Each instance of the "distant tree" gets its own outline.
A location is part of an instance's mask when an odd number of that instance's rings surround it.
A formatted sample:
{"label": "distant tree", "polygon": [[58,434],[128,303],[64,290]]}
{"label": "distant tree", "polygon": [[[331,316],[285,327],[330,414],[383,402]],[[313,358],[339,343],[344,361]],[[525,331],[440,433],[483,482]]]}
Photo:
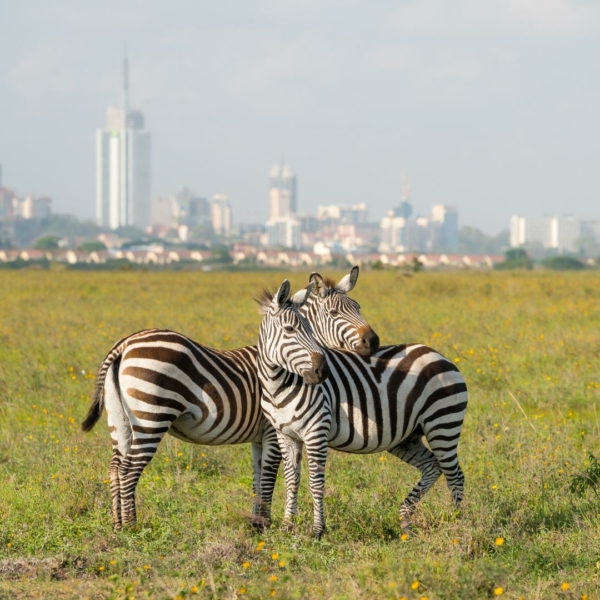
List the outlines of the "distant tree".
{"label": "distant tree", "polygon": [[533,261],[525,250],[521,248],[511,248],[505,251],[505,260],[501,263],[497,263],[495,266],[496,269],[501,269],[505,270],[510,269],[533,269]]}
{"label": "distant tree", "polygon": [[229,253],[230,251],[228,247],[224,245],[217,245],[212,248],[212,260],[216,262],[223,263],[231,263],[233,260]]}
{"label": "distant tree", "polygon": [[45,235],[37,240],[34,245],[34,249],[45,250],[55,249],[59,248],[59,242],[60,238],[55,235]]}
{"label": "distant tree", "polygon": [[132,226],[121,226],[116,231],[117,235],[122,238],[128,238],[134,240],[141,240],[147,237],[142,229]]}
{"label": "distant tree", "polygon": [[99,251],[106,250],[106,245],[102,242],[98,240],[87,240],[82,242],[79,249],[86,252],[95,252]]}
{"label": "distant tree", "polygon": [[504,230],[494,236],[490,236],[478,229],[470,226],[465,226],[460,229],[459,234],[459,252],[466,254],[501,254],[509,245],[510,239],[509,230]]}
{"label": "distant tree", "polygon": [[556,256],[554,257],[546,258],[541,263],[543,267],[553,270],[583,270],[589,267],[577,258],[570,256]]}

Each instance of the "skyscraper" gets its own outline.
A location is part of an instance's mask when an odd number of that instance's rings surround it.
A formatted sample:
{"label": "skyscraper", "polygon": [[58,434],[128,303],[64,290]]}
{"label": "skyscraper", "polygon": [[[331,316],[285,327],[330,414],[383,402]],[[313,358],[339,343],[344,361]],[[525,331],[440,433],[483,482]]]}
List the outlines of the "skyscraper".
{"label": "skyscraper", "polygon": [[150,223],[150,133],[144,129],[144,114],[129,108],[129,78],[128,61],[125,57],[123,68],[123,101],[122,108],[111,107],[107,108],[107,119],[106,128],[96,130],[96,218],[99,225],[113,229],[130,225],[145,229]]}
{"label": "skyscraper", "polygon": [[269,220],[288,217],[297,214],[297,180],[296,176],[290,167],[282,159],[281,163],[273,165],[269,172],[268,181]]}
{"label": "skyscraper", "polygon": [[212,215],[212,224],[215,235],[222,237],[227,237],[230,235],[232,226],[232,214],[228,195],[223,193],[213,194]]}

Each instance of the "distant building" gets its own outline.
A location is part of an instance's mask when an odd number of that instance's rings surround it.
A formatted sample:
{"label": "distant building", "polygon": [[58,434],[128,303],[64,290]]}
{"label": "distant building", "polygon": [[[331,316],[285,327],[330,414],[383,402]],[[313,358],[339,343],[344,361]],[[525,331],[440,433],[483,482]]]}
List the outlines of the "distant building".
{"label": "distant building", "polygon": [[52,199],[48,197],[36,197],[32,195],[28,195],[23,198],[14,197],[12,201],[12,213],[14,218],[20,217],[23,219],[43,219],[49,217],[51,213],[51,207]]}
{"label": "distant building", "polygon": [[559,252],[575,252],[579,250],[579,241],[584,237],[590,237],[595,238],[593,221],[588,221],[584,223],[572,216],[558,216],[530,218],[517,215],[512,215],[510,225],[510,241],[511,247],[517,247],[529,245],[539,245],[547,249],[554,249]]}
{"label": "distant building", "polygon": [[231,234],[232,224],[232,214],[228,195],[223,193],[219,193],[213,195],[212,212],[212,224],[215,235],[222,237],[227,237]]}
{"label": "distant building", "polygon": [[336,226],[341,224],[346,225],[364,225],[367,221],[368,211],[365,203],[350,205],[320,205],[317,209],[317,219],[323,222],[323,226]]}
{"label": "distant building", "polygon": [[157,195],[152,197],[151,202],[151,215],[150,222],[152,227],[171,227],[174,225],[175,203],[175,198],[171,195]]}
{"label": "distant building", "polygon": [[113,229],[129,225],[144,228],[151,224],[150,203],[150,133],[145,130],[143,114],[139,111],[130,110],[129,99],[128,63],[125,58],[123,77],[123,108],[108,107],[107,112],[106,128],[96,130],[96,219],[99,225]]}
{"label": "distant building", "polygon": [[[435,205],[432,210],[432,218],[418,217],[414,219],[401,216],[396,216],[399,211],[395,209],[390,210],[381,222],[381,247],[383,251],[393,251],[406,252],[411,251],[424,252],[453,253],[458,251],[458,215],[456,209],[442,205]],[[407,210],[403,214],[411,214]]]}
{"label": "distant building", "polygon": [[440,238],[435,240],[434,251],[449,252],[454,253],[458,251],[458,214],[455,207],[447,206],[441,204],[432,206],[432,221],[441,225]]}
{"label": "distant building", "polygon": [[300,249],[302,245],[302,234],[299,220],[289,217],[270,220],[266,225],[266,233],[269,246],[277,246],[287,248]]}
{"label": "distant building", "polygon": [[289,166],[283,162],[273,165],[268,174],[268,190],[269,220],[272,220],[296,214],[298,210],[297,193],[297,177]]}

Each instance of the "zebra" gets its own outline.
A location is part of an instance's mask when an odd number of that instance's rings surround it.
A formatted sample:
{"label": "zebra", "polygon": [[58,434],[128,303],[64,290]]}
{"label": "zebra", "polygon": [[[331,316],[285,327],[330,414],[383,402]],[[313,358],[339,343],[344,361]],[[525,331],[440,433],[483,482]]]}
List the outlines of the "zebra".
{"label": "zebra", "polygon": [[[264,413],[276,430],[283,458],[286,489],[284,527],[292,531],[296,514],[302,450],[303,443],[308,455],[309,483],[314,505],[313,535],[320,539],[325,531],[323,504],[327,447],[344,452],[363,454],[387,451],[421,471],[421,479],[401,504],[400,513],[403,529],[407,526],[418,502],[443,472],[457,510],[464,497],[464,477],[458,461],[457,447],[467,406],[467,389],[464,379],[454,364],[433,349],[421,344],[407,344],[381,347],[371,358],[342,350],[325,350],[331,374],[322,385],[308,386],[277,359],[279,350],[274,321],[280,309],[278,291],[276,295],[263,294],[261,305],[263,315],[258,342],[258,370],[263,392],[261,404]],[[314,276],[318,296],[326,297],[334,293],[326,282]],[[327,312],[326,305],[320,304],[320,311]],[[422,441],[427,440],[429,448]]]}
{"label": "zebra", "polygon": [[[260,407],[261,388],[256,369],[257,347],[253,346],[224,351],[207,348],[174,331],[149,328],[119,340],[105,358],[97,374],[93,400],[82,426],[83,431],[90,431],[97,422],[106,406],[113,451],[109,468],[113,529],[136,524],[135,490],[141,474],[154,455],[160,442],[166,433],[190,443],[213,445],[251,443],[252,451],[254,505],[252,511],[254,525],[261,527],[270,525],[270,505],[281,456],[276,434],[269,422],[264,419]],[[364,353],[377,349],[378,338],[360,315],[358,305],[345,295],[355,284],[359,271],[353,270],[338,283],[339,305],[335,328],[320,333],[322,318],[315,325],[316,337],[329,339],[334,346],[349,345]],[[313,315],[319,306],[311,293],[314,283],[310,282],[308,288],[294,296],[296,309]],[[302,295],[303,304],[297,297]]]}

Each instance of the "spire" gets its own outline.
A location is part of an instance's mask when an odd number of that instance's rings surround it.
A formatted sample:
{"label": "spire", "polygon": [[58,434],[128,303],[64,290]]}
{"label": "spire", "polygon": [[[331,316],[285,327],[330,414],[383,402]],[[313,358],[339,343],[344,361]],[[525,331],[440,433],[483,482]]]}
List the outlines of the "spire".
{"label": "spire", "polygon": [[123,97],[124,107],[123,105],[125,126],[127,127],[129,118],[129,65],[127,49],[127,43],[125,43],[124,48],[123,71]]}

